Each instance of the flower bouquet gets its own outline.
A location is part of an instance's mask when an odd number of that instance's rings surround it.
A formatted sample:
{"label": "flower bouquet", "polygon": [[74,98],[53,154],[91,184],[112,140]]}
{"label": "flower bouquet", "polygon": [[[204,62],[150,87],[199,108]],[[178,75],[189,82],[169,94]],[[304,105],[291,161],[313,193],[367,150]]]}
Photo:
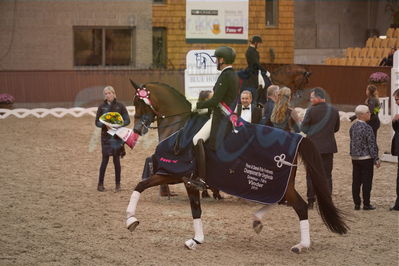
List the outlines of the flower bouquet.
{"label": "flower bouquet", "polygon": [[389,81],[389,76],[386,74],[382,72],[373,72],[369,77],[369,82],[373,84],[384,83]]}
{"label": "flower bouquet", "polygon": [[99,119],[99,121],[110,128],[107,132],[111,135],[114,136],[115,134],[125,142],[130,148],[134,147],[138,139],[139,135],[136,133],[134,133],[132,129],[129,129],[123,126],[124,121],[120,113],[116,112],[110,112],[103,114]]}
{"label": "flower bouquet", "polygon": [[116,112],[108,112],[104,114],[99,118],[99,120],[100,122],[111,128],[118,128],[122,126],[123,126],[124,121],[120,113]]}

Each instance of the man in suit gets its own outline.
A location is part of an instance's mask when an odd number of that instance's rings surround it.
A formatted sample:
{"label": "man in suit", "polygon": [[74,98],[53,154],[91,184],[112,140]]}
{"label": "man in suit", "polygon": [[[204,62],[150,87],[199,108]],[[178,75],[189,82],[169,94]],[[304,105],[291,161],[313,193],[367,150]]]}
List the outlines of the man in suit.
{"label": "man in suit", "polygon": [[[328,183],[330,194],[332,193],[332,180],[333,158],[333,154],[337,152],[337,146],[334,133],[338,131],[340,127],[340,117],[337,109],[330,104],[326,103],[326,92],[321,88],[315,88],[311,91],[310,98],[311,105],[307,110],[305,114],[304,119],[301,125],[301,131],[308,135],[306,136],[312,140],[320,153]],[[311,210],[315,201],[315,195],[309,174],[307,174],[307,188],[308,206]]]}
{"label": "man in suit", "polygon": [[237,114],[246,121],[250,123],[259,124],[262,114],[262,109],[257,107],[256,106],[252,104],[252,94],[249,90],[244,90],[241,94],[240,99],[242,104],[238,104],[236,110]]}
{"label": "man in suit", "polygon": [[200,190],[206,189],[206,185],[204,181],[206,172],[205,165],[204,142],[209,139],[209,145],[212,150],[217,150],[218,146],[222,143],[224,135],[231,130],[232,126],[228,118],[219,107],[219,103],[224,103],[234,110],[234,109],[239,88],[239,82],[238,77],[235,71],[232,67],[236,54],[233,48],[225,46],[223,46],[216,49],[214,55],[217,60],[217,69],[222,71],[213,88],[213,96],[209,99],[199,102],[192,108],[193,110],[210,108],[212,110],[211,117],[198,132],[193,138],[194,152],[197,164],[198,173],[196,178],[192,178],[185,181],[190,185]]}
{"label": "man in suit", "polygon": [[260,123],[261,124],[272,127],[273,125],[270,119],[271,117],[272,112],[274,108],[275,103],[277,100],[277,96],[279,88],[280,87],[276,85],[272,85],[267,88],[267,100],[265,105],[264,106],[264,113],[262,119]]}
{"label": "man in suit", "polygon": [[[391,154],[397,156],[399,155],[399,114],[397,114],[393,117],[392,122],[392,127],[394,131],[394,136],[392,140],[391,149]],[[389,210],[398,211],[399,211],[399,163],[398,165],[397,172],[397,176],[396,193],[397,197],[395,203],[395,205]],[[399,108],[399,89],[397,89],[394,93],[393,95],[396,103]]]}

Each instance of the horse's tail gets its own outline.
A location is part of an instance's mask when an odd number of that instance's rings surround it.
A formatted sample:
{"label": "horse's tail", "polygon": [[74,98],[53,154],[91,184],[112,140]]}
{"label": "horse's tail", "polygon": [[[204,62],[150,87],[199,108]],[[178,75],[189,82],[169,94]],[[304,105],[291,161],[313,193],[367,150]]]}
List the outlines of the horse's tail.
{"label": "horse's tail", "polygon": [[330,231],[340,234],[346,234],[349,228],[344,221],[343,213],[339,209],[334,206],[327,184],[327,180],[323,166],[321,157],[318,151],[312,141],[307,138],[303,138],[300,144],[299,152],[305,164],[306,169],[307,173],[311,176],[312,185],[316,195],[318,203],[319,213],[323,221]]}

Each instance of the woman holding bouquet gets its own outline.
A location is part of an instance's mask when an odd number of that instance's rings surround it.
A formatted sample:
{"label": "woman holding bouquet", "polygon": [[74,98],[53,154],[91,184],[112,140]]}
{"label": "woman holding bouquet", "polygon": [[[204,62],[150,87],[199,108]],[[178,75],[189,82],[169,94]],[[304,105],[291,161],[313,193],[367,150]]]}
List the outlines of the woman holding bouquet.
{"label": "woman holding bouquet", "polygon": [[112,156],[115,170],[115,192],[119,192],[120,190],[121,171],[120,158],[125,155],[124,145],[124,141],[116,135],[110,135],[107,131],[113,127],[108,124],[106,125],[100,121],[100,117],[104,114],[111,112],[119,113],[122,119],[121,126],[127,126],[130,122],[129,115],[125,106],[121,103],[117,101],[115,92],[114,87],[108,86],[103,89],[104,101],[98,108],[96,117],[95,122],[96,126],[101,128],[101,137],[102,157],[102,161],[100,167],[99,174],[99,178],[97,190],[100,191],[104,191],[104,177],[106,169],[110,156]]}

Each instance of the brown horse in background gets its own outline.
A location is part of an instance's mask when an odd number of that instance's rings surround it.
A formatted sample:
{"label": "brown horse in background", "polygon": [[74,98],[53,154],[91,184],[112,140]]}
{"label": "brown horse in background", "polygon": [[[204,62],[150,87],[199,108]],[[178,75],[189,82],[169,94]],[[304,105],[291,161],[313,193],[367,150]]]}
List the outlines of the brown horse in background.
{"label": "brown horse in background", "polygon": [[297,90],[302,90],[308,84],[311,73],[305,67],[298,65],[284,65],[272,70],[271,71],[271,77],[272,84],[281,86],[285,86],[291,89],[294,94]]}
{"label": "brown horse in background", "polygon": [[[152,82],[139,86],[132,81],[136,94],[134,101],[135,110],[134,123],[134,131],[140,135],[144,135],[148,130],[151,123],[157,120],[160,136],[167,136],[173,133],[174,125],[183,124],[189,117],[191,105],[182,94],[173,88],[165,84]],[[327,228],[333,232],[340,234],[345,234],[348,228],[343,219],[341,212],[335,207],[327,186],[327,179],[325,175],[320,155],[313,143],[308,138],[303,138],[298,146],[298,152],[302,159],[308,172],[312,178],[312,183],[314,187],[318,203],[319,213]],[[295,157],[290,173],[287,187],[284,196],[288,203],[296,212],[300,221],[301,237],[301,241],[290,249],[296,253],[300,253],[303,248],[309,248],[311,243],[310,241],[307,204],[295,189],[296,163],[297,158]],[[126,228],[133,232],[140,222],[136,217],[136,209],[141,194],[145,190],[151,187],[163,184],[173,184],[183,182],[183,177],[179,176],[155,174],[150,177],[138,183],[131,196],[127,210]],[[201,217],[202,212],[199,191],[191,187],[185,183],[191,207],[194,229],[194,237],[185,241],[185,246],[190,249],[195,249],[198,244],[202,244],[204,240]],[[254,214],[253,228],[257,234],[261,231],[263,226],[261,220],[273,205],[266,204]],[[212,173],[215,169],[208,168],[207,172]],[[279,130],[270,128],[271,131]],[[273,154],[273,149],[269,151]],[[144,95],[147,97],[140,97]]]}

